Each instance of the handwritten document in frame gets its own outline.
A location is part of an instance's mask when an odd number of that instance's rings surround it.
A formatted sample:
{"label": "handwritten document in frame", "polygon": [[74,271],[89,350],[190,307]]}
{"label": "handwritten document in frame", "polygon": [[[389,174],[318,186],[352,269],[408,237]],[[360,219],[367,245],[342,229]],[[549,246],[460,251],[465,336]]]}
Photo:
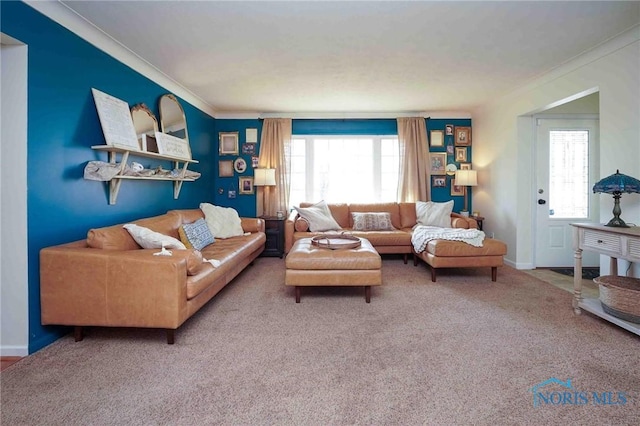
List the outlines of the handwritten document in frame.
{"label": "handwritten document in frame", "polygon": [[164,155],[187,160],[191,160],[191,153],[189,144],[186,140],[160,132],[155,133],[158,149],[158,153]]}
{"label": "handwritten document in frame", "polygon": [[130,150],[140,150],[140,145],[138,141],[129,106],[126,102],[93,88],[92,89],[93,95],[104,136],[107,145]]}

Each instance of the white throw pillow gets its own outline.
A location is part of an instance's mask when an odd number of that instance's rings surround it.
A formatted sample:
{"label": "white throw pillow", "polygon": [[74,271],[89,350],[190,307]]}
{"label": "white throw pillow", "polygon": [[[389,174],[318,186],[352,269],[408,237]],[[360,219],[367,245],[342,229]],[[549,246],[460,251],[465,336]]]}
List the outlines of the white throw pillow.
{"label": "white throw pillow", "polygon": [[213,237],[222,239],[244,235],[240,217],[235,209],[217,206],[207,203],[201,203],[199,207],[204,214],[206,223],[213,236]]}
{"label": "white throw pillow", "polygon": [[334,219],[326,202],[324,200],[309,207],[303,208],[299,207],[295,207],[299,215],[305,219],[309,224],[309,230],[313,232],[319,232],[333,230],[340,230],[341,228],[339,224]]}
{"label": "white throw pillow", "polygon": [[444,228],[451,228],[451,215],[454,203],[451,199],[450,201],[444,203],[440,203],[428,201],[429,202],[416,201],[416,212],[417,222],[419,225],[430,226],[434,226]]}
{"label": "white throw pillow", "polygon": [[125,224],[123,226],[137,243],[143,248],[147,249],[162,248],[163,246],[168,249],[175,249],[186,250],[186,246],[180,241],[175,238],[153,231],[151,229],[134,224]]}

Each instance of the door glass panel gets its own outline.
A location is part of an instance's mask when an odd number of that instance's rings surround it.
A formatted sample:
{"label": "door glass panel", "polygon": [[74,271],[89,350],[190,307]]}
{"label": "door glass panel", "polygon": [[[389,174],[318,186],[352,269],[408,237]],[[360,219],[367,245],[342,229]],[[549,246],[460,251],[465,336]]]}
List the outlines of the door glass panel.
{"label": "door glass panel", "polygon": [[589,160],[588,156],[589,150],[589,132],[585,130],[554,130],[549,132],[550,150],[549,211],[549,217],[558,219],[575,218],[589,218]]}

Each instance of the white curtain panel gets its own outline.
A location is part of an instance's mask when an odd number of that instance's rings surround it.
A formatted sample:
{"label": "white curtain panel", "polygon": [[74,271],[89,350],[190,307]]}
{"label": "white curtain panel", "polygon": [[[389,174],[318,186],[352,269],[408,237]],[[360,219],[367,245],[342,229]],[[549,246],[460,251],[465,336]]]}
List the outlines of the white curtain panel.
{"label": "white curtain panel", "polygon": [[288,118],[268,118],[263,121],[258,167],[275,169],[276,186],[269,186],[257,187],[257,216],[275,216],[279,210],[286,213],[288,209],[290,188],[290,152],[292,129],[292,120]]}
{"label": "white curtain panel", "polygon": [[430,192],[430,176],[428,162],[427,133],[425,119],[421,117],[414,117],[410,118],[397,118],[398,135],[400,154],[400,165],[397,196],[398,202],[405,202],[428,201]]}

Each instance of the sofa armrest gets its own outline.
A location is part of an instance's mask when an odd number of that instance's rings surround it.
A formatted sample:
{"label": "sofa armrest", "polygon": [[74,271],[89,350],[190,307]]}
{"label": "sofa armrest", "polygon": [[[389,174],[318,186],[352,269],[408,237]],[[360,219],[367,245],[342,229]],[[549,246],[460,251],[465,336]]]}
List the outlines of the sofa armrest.
{"label": "sofa armrest", "polygon": [[454,228],[473,229],[477,229],[478,227],[477,221],[475,219],[463,216],[457,213],[451,213],[451,219],[452,227]]}
{"label": "sofa armrest", "polygon": [[284,228],[285,237],[284,248],[284,252],[288,253],[293,245],[294,242],[295,222],[298,216],[298,212],[294,208],[290,213],[285,221]]}
{"label": "sofa armrest", "polygon": [[58,246],[40,250],[40,259],[41,324],[150,327],[176,329],[188,316],[186,304],[187,259],[190,254],[190,250],[173,250],[173,256],[154,256],[158,249],[143,249],[122,251]]}
{"label": "sofa armrest", "polygon": [[241,217],[241,224],[244,232],[265,232],[265,223],[263,219],[259,218],[251,218]]}

